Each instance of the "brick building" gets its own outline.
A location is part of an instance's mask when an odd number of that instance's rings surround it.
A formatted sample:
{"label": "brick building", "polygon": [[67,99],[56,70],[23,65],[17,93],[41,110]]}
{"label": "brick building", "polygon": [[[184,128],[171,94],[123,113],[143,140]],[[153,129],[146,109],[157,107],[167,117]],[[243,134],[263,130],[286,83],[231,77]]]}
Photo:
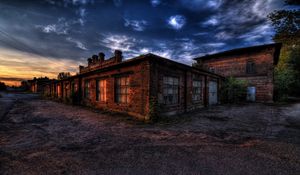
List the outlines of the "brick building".
{"label": "brick building", "polygon": [[278,63],[281,46],[281,44],[269,44],[267,45],[263,45],[236,49],[223,52],[215,54],[195,58],[198,67],[220,75],[227,77],[231,76],[240,79],[248,81],[247,94],[247,101],[268,102],[272,102],[274,94],[274,67]]}
{"label": "brick building", "polygon": [[218,95],[220,87],[220,83],[224,78],[219,75],[180,63],[152,54],[143,55],[127,60],[123,61],[122,52],[115,50],[115,55],[105,61],[105,56],[102,52],[88,59],[87,67],[79,66],[79,74],[63,80],[58,80],[52,81],[45,86],[44,95],[67,102],[70,102],[100,109],[104,109],[126,113],[140,119],[145,120],[149,119],[149,115],[155,110],[162,115],[169,115],[188,111],[203,107],[210,104],[212,105],[219,103],[219,99]]}
{"label": "brick building", "polygon": [[[32,80],[28,80],[28,83],[30,91],[34,93],[44,93],[45,87],[47,85],[52,81],[47,77],[42,77],[36,78],[35,76]],[[22,85],[23,87],[24,82]]]}

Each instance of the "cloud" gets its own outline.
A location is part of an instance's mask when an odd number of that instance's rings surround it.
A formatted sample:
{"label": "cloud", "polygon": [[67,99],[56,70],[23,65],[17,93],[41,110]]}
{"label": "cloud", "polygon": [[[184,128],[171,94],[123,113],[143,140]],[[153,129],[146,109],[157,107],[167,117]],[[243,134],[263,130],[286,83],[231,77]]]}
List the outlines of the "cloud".
{"label": "cloud", "polygon": [[257,43],[257,41],[264,42],[271,42],[271,39],[273,35],[273,29],[270,24],[265,24],[258,26],[251,31],[240,36],[238,37],[241,39],[242,39],[247,42]]}
{"label": "cloud", "polygon": [[1,61],[0,70],[0,79],[5,80],[9,84],[14,85],[18,84],[17,80],[21,81],[22,80],[31,79],[34,77],[47,76],[50,78],[55,78],[59,72],[66,71],[70,72],[73,74],[78,71],[78,66],[81,62],[73,60],[67,59],[61,59],[59,60],[55,58],[49,57],[44,57],[24,52],[6,49],[0,48],[0,63]]}
{"label": "cloud", "polygon": [[203,44],[210,47],[218,48],[216,47],[222,47],[226,45],[225,43],[219,42],[217,43],[209,43]]}
{"label": "cloud", "polygon": [[86,15],[87,13],[85,8],[79,8],[79,10],[77,12],[78,16],[79,14],[78,22],[79,22],[81,26],[83,26],[86,20],[85,21]]}
{"label": "cloud", "polygon": [[156,7],[161,4],[161,1],[159,0],[150,0],[151,5],[154,7]]}
{"label": "cloud", "polygon": [[122,0],[113,0],[115,6],[118,7],[122,6],[123,2]]}
{"label": "cloud", "polygon": [[176,30],[179,30],[186,24],[186,20],[184,16],[180,15],[174,15],[176,16],[171,16],[167,21],[168,25],[172,28]]}
{"label": "cloud", "polygon": [[44,26],[42,25],[36,25],[35,27],[42,30],[42,32],[47,33],[54,33],[60,35],[64,35],[68,34],[69,26],[70,25],[69,22],[66,21],[65,18],[59,18],[57,24],[49,24]]}
{"label": "cloud", "polygon": [[125,35],[111,34],[106,34],[108,35],[103,35],[103,39],[100,40],[100,45],[104,46],[104,47],[108,48],[113,52],[114,50],[131,51],[132,51],[132,49],[139,41],[132,37],[129,37]]}
{"label": "cloud", "polygon": [[216,38],[219,40],[226,40],[234,38],[233,37],[233,36],[230,32],[224,31],[222,31],[218,33],[215,35],[215,39]]}
{"label": "cloud", "polygon": [[221,5],[222,4],[222,0],[188,0],[190,1],[183,0],[179,0],[179,1],[183,7],[193,11],[197,11],[206,9],[210,10],[214,10],[218,9]]}
{"label": "cloud", "polygon": [[207,26],[215,26],[219,24],[219,21],[214,17],[211,18],[206,21],[202,23],[202,25]]}
{"label": "cloud", "polygon": [[77,45],[75,46],[83,50],[88,50],[86,46],[81,42],[77,40],[70,37],[67,37],[66,40],[72,43],[75,43]]}
{"label": "cloud", "polygon": [[125,19],[125,21],[124,26],[127,27],[131,27],[133,30],[138,31],[144,31],[146,26],[147,26],[148,22],[147,24],[147,21],[143,20],[133,20]]}

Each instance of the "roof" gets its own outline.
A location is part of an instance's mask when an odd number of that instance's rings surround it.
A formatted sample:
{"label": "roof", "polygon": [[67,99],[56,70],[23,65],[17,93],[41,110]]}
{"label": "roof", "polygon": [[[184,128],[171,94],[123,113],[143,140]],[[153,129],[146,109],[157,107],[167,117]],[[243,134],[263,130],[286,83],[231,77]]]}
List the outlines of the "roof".
{"label": "roof", "polygon": [[274,62],[275,66],[278,62],[279,60],[280,51],[282,44],[280,43],[271,43],[273,44],[268,44],[255,46],[240,48],[229,50],[213,54],[202,56],[194,58],[194,60],[206,60],[214,58],[218,58],[226,56],[230,56],[240,54],[242,54],[246,52],[253,52],[262,50],[268,48],[275,48],[274,57]]}
{"label": "roof", "polygon": [[146,54],[142,55],[126,60],[121,62],[113,65],[102,68],[79,74],[69,77],[62,80],[68,80],[73,78],[80,77],[86,75],[102,72],[117,68],[122,66],[131,65],[138,63],[142,61],[146,61],[147,60],[160,62],[165,63],[167,62],[175,65],[179,67],[177,68],[184,69],[191,69],[195,71],[200,72],[207,75],[211,75],[223,78],[222,76],[211,72],[194,67],[184,64],[168,59],[151,53]]}

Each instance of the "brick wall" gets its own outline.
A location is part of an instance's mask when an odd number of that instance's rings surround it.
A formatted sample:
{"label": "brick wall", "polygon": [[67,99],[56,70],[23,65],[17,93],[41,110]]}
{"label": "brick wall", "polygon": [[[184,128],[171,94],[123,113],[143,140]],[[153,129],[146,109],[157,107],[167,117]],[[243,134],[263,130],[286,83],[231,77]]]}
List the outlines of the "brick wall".
{"label": "brick wall", "polygon": [[[219,57],[209,59],[201,61],[203,68],[207,70],[213,71],[218,74],[228,77],[232,76],[242,80],[246,80],[248,82],[248,86],[256,86],[256,101],[263,102],[273,102],[273,81],[274,61],[274,56],[275,48],[267,48],[262,50],[255,52],[229,56]],[[255,73],[250,73],[250,74],[246,72],[246,68],[247,62],[255,62]]]}

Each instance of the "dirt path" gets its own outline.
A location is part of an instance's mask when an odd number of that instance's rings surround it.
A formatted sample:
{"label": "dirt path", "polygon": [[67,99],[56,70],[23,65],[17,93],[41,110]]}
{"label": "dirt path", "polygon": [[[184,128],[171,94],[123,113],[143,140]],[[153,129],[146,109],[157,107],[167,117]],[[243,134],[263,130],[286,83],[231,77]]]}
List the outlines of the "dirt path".
{"label": "dirt path", "polygon": [[176,117],[157,124],[145,124],[131,120],[125,116],[94,111],[81,107],[67,105],[51,101],[42,100],[33,95],[27,94],[6,94],[0,100],[0,174],[147,174],[264,174],[300,174],[300,135],[297,114],[300,108],[299,104],[278,107],[259,104],[243,106],[220,106],[184,116]]}

